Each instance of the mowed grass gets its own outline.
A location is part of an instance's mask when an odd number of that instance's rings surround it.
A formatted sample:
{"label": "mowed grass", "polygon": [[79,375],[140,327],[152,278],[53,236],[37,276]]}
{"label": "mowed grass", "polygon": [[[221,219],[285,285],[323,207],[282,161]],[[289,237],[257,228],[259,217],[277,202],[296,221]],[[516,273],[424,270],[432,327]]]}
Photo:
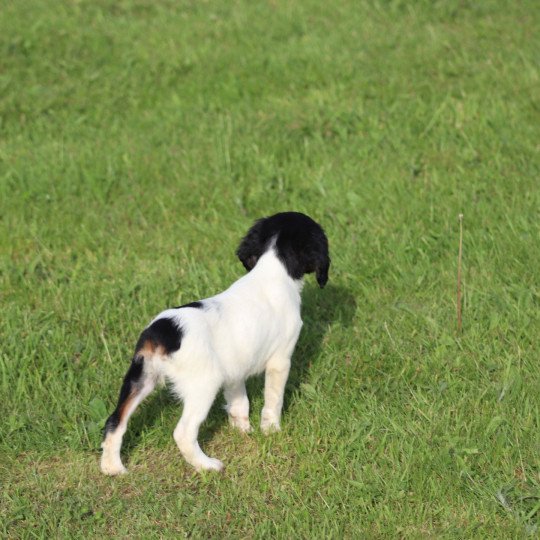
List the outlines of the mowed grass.
{"label": "mowed grass", "polygon": [[[0,535],[11,538],[193,537],[198,538],[519,538],[540,534],[540,309],[539,10],[535,2],[269,1],[202,2],[154,0],[83,0],[68,2],[1,2],[0,35],[0,457]],[[164,388],[149,399],[134,417],[124,444],[129,476],[110,479],[99,474],[101,427],[113,407],[139,331],[163,308],[216,294],[244,272],[233,251],[254,218],[289,209],[306,212],[322,223],[329,237],[333,262],[329,286],[321,291],[309,276],[304,290],[304,327],[293,360],[281,432],[266,438],[258,430],[246,437],[228,427],[220,396],[200,434],[204,450],[227,464],[224,474],[196,474],[182,459],[171,436],[182,409]],[[455,298],[460,213],[464,213],[463,332],[456,335]],[[262,378],[249,383],[253,424],[257,425],[262,405]]]}

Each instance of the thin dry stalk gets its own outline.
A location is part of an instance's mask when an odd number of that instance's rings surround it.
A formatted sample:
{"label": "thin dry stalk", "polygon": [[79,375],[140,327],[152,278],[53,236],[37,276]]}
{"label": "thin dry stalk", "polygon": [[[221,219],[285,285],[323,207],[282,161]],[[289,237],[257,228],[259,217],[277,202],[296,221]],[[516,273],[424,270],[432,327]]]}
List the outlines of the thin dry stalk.
{"label": "thin dry stalk", "polygon": [[462,310],[461,287],[462,263],[462,254],[463,232],[463,214],[459,214],[460,234],[459,242],[458,261],[457,284],[457,331],[459,335],[462,330]]}

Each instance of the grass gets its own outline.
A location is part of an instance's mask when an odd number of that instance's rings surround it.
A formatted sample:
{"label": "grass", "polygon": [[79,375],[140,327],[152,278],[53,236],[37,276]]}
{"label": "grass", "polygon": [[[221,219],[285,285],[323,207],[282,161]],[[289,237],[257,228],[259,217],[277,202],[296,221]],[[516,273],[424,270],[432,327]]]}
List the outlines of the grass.
{"label": "grass", "polygon": [[[540,302],[539,13],[534,2],[281,1],[255,2],[104,0],[3,2],[0,26],[0,416],[0,535],[11,538],[57,537],[410,538],[521,538],[540,534],[540,377],[539,368]],[[130,475],[112,480],[98,473],[100,429],[112,408],[138,332],[160,309],[217,293],[243,273],[233,251],[252,220],[286,208],[307,212],[326,226],[333,257],[330,286],[320,292],[309,277],[304,293],[304,325],[288,386],[282,433],[266,438],[258,431],[245,438],[227,426],[219,399],[200,435],[205,451],[227,463],[225,475],[195,474],[182,460],[171,437],[181,409],[164,390],[149,399],[134,418],[124,448]],[[456,336],[456,266],[460,213],[464,213],[463,332]],[[261,379],[252,380],[249,388],[255,424],[262,406]]]}

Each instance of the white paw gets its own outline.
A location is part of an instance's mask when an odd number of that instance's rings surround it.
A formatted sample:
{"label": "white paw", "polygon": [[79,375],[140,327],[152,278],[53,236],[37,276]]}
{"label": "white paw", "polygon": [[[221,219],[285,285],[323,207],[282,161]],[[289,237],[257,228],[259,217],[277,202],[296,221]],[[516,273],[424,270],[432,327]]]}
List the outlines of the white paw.
{"label": "white paw", "polygon": [[229,420],[230,424],[246,434],[252,431],[252,428],[249,421],[249,417],[235,417],[229,414]]}
{"label": "white paw", "polygon": [[273,432],[278,432],[281,430],[279,422],[274,419],[267,418],[263,417],[261,421],[261,429],[263,433],[267,435]]}
{"label": "white paw", "polygon": [[197,471],[209,470],[222,471],[225,465],[219,460],[215,458],[206,457],[205,459],[200,461],[194,465]]}
{"label": "white paw", "polygon": [[105,475],[114,476],[125,474],[127,473],[127,469],[120,463],[112,463],[106,460],[102,459],[101,462],[101,470]]}

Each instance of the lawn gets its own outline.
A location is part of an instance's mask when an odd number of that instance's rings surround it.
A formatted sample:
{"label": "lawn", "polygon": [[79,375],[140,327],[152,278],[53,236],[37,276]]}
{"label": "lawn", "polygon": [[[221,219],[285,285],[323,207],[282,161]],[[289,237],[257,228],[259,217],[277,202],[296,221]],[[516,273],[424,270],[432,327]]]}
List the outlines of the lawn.
{"label": "lawn", "polygon": [[[0,536],[8,538],[470,538],[525,538],[540,535],[540,72],[540,13],[536,1],[298,1],[76,0],[0,0],[0,479]],[[123,449],[129,475],[112,479],[99,473],[101,429],[113,407],[139,331],[162,309],[218,293],[245,272],[233,252],[254,219],[282,210],[301,210],[321,222],[328,234],[333,262],[328,286],[320,291],[311,275],[305,280],[302,333],[293,360],[281,432],[266,437],[257,429],[247,437],[228,427],[220,395],[200,434],[203,449],[226,464],[224,474],[197,474],[184,462],[171,436],[182,409],[165,388],[150,397],[133,418]],[[463,218],[463,329],[456,329],[456,278],[460,212]],[[254,426],[259,423],[263,380],[254,378],[248,386]]]}

